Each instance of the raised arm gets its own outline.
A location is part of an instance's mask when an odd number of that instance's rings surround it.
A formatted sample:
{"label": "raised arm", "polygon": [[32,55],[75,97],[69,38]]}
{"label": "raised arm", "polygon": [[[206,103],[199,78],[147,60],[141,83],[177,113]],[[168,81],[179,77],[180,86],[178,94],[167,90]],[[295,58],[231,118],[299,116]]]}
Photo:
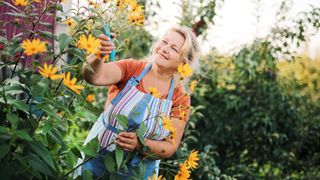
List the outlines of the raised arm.
{"label": "raised arm", "polygon": [[[102,60],[98,59],[95,54],[94,56],[93,54],[87,57],[87,63],[84,63],[82,69],[82,73],[85,80],[89,83],[93,85],[102,86],[107,86],[118,83],[121,79],[121,77],[122,73],[120,68],[114,62],[110,62],[106,63]],[[108,37],[104,35],[100,35],[99,38],[101,42],[100,54],[110,54],[113,48],[113,43],[110,42]]]}

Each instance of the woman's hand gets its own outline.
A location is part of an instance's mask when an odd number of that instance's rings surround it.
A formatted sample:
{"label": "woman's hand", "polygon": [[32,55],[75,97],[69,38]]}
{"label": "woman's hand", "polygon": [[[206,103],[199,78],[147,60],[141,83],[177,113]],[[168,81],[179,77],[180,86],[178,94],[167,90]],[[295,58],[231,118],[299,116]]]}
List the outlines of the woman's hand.
{"label": "woman's hand", "polygon": [[[100,42],[101,46],[99,50],[99,53],[102,55],[106,55],[111,53],[114,48],[114,44],[111,42],[109,37],[104,35],[105,34],[101,34],[99,37]],[[116,37],[115,34],[112,33],[111,35],[113,39],[114,38]]]}
{"label": "woman's hand", "polygon": [[142,147],[141,143],[139,141],[137,136],[135,132],[122,132],[120,133],[119,133],[115,141],[117,145],[118,145],[126,151],[130,151],[131,152],[136,150],[137,151]]}

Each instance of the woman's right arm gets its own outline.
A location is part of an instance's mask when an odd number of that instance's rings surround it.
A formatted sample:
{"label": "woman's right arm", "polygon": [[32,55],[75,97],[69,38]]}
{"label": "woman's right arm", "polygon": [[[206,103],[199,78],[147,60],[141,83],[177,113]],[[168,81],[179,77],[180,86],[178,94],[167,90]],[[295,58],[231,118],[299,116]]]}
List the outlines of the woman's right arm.
{"label": "woman's right arm", "polygon": [[[112,85],[118,83],[121,79],[122,74],[121,70],[116,63],[112,62],[104,63],[104,60],[102,60],[98,59],[95,55],[92,54],[87,57],[87,63],[84,63],[82,69],[82,73],[85,80],[89,83],[93,85],[102,86],[107,86]],[[110,54],[113,48],[113,43],[110,42],[108,37],[104,35],[100,35],[99,37],[101,44],[100,51],[99,49],[100,54]]]}

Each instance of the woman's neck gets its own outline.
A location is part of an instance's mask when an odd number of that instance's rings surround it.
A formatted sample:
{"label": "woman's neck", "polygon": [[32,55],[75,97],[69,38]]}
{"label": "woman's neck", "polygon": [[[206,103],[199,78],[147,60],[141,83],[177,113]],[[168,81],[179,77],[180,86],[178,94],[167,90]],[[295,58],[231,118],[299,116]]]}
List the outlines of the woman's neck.
{"label": "woman's neck", "polygon": [[173,71],[163,68],[162,68],[154,63],[153,63],[152,67],[150,71],[151,75],[158,80],[165,81],[163,82],[168,81],[170,81],[171,80],[174,73]]}

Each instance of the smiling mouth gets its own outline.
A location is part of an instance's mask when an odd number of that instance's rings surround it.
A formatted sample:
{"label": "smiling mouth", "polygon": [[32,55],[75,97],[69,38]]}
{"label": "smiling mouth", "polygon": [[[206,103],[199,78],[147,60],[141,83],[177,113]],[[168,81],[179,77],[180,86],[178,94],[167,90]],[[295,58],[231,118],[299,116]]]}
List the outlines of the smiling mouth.
{"label": "smiling mouth", "polygon": [[168,60],[168,58],[162,54],[160,53],[158,54],[164,58],[164,59]]}

